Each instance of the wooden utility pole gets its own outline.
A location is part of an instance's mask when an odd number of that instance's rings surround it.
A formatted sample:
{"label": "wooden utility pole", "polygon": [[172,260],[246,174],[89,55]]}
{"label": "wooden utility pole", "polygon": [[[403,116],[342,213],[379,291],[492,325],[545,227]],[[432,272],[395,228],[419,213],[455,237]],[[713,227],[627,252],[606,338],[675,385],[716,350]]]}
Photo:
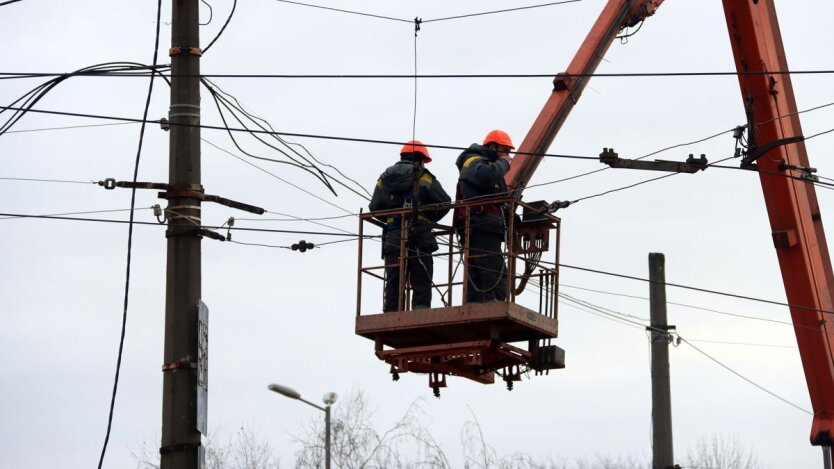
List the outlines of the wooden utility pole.
{"label": "wooden utility pole", "polygon": [[671,341],[670,328],[667,324],[666,297],[665,288],[665,259],[663,253],[649,253],[650,299],[650,327],[646,328],[650,332],[651,344],[652,413],[652,419],[653,469],[669,469],[674,467],[670,387],[669,358],[668,346]]}
{"label": "wooden utility pole", "polygon": [[201,225],[201,212],[200,129],[199,2],[195,0],[172,0],[171,99],[169,112],[170,136],[169,189],[165,196],[168,200],[167,267],[163,384],[162,432],[160,452],[161,469],[199,469],[203,455],[201,429],[205,424],[206,370],[205,357],[205,318],[207,311],[201,303],[201,231],[197,225]]}

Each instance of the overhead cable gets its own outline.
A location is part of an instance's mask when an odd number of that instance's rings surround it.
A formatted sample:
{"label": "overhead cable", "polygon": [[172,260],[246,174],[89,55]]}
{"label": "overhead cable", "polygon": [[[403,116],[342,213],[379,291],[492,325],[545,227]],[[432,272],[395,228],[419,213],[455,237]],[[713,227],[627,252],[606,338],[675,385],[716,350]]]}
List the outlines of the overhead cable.
{"label": "overhead cable", "polygon": [[678,338],[684,343],[688,345],[712,361],[733,374],[750,384],[764,392],[808,415],[813,415],[810,411],[780,396],[736,371],[707,353],[689,341],[678,335]]}
{"label": "overhead cable", "polygon": [[[236,226],[232,227],[228,227],[212,225],[199,225],[200,228],[215,230],[223,230],[272,233],[299,234],[358,238],[357,234],[350,233],[309,231],[240,227]],[[9,218],[15,218],[26,219],[24,218],[56,220],[107,223],[124,224],[130,223],[128,220],[104,219],[61,216],[32,214],[10,213],[0,213],[0,219]],[[133,225],[160,226],[165,226],[155,222],[146,222],[134,221]],[[366,239],[378,238],[381,236],[373,235],[364,235]]]}
{"label": "overhead cable", "polygon": [[[145,103],[134,167],[128,228],[125,283],[122,321],[117,360],[113,386],[109,409],[106,433],[98,465],[98,469],[102,467],[110,436],[117,392],[125,338],[129,299],[133,232],[134,212],[136,197],[136,184],[138,177],[139,166],[143,145],[145,129],[151,101],[155,76],[151,75],[149,82]],[[152,65],[152,71],[156,67],[159,47],[161,20],[162,0],[157,1],[157,13]]]}
{"label": "overhead cable", "polygon": [[0,177],[0,180],[20,181],[31,182],[61,183],[82,184],[98,184],[94,181],[65,180],[53,179],[46,179],[26,178],[4,177]]}
{"label": "overhead cable", "polygon": [[509,12],[532,9],[564,4],[580,2],[584,0],[564,0],[562,1],[552,2],[548,3],[518,7],[505,9],[488,11],[440,18],[431,19],[422,21],[425,23],[437,22],[481,16]]}
{"label": "overhead cable", "polygon": [[342,9],[311,4],[288,0],[274,0],[279,2],[291,4],[308,7],[339,12],[367,17],[371,17],[379,19],[383,19],[393,21],[411,23],[411,21],[404,19],[374,14]]}
{"label": "overhead cable", "polygon": [[232,8],[225,22],[216,35],[202,51],[203,55],[210,49],[223,33],[230,22],[235,11],[237,3],[237,0],[234,0]]}
{"label": "overhead cable", "polygon": [[[741,314],[728,312],[689,304],[667,301],[667,304],[692,309],[700,310],[722,315],[740,318],[774,323],[782,325],[795,326],[792,322]],[[609,295],[630,298],[647,301],[651,300],[647,297],[618,293],[582,287],[561,283],[559,288],[569,288]]]}
{"label": "overhead cable", "polygon": [[[289,137],[307,138],[364,143],[370,143],[402,146],[407,142],[398,141],[374,139],[313,134],[249,129],[200,124],[174,123],[167,122],[168,125],[174,125],[212,130],[242,132]],[[143,122],[142,119],[82,113],[77,113],[36,109],[24,109],[29,112],[56,115],[128,122]],[[517,152],[511,152],[518,155],[536,155],[546,157],[588,160],[598,160],[598,157],[588,156],[543,153]],[[423,145],[430,148],[457,150],[466,150],[466,147],[458,146],[430,144]],[[0,106],[0,110],[25,110],[12,106]],[[144,122],[160,124],[160,120],[151,120],[145,119]]]}
{"label": "overhead cable", "polygon": [[[406,79],[526,79],[554,78],[554,73],[492,73],[458,74],[344,74],[337,73],[321,74],[271,74],[239,73],[179,74],[164,73],[167,78],[178,77],[225,78],[254,79]],[[710,71],[678,72],[632,72],[560,73],[559,77],[570,78],[667,78],[745,76],[772,75],[827,75],[834,74],[834,69],[812,69],[808,70],[750,71]],[[0,72],[0,79],[17,79],[47,77],[59,77],[67,74],[59,72]],[[114,72],[90,71],[76,76],[97,77],[129,77],[138,78],[149,76],[148,72],[131,73],[118,71]],[[159,68],[169,68],[169,65],[160,65]],[[402,20],[412,24],[414,20]],[[423,24],[428,20],[422,20]]]}
{"label": "overhead cable", "polygon": [[136,124],[136,122],[118,122],[116,123],[94,124],[83,125],[67,126],[60,127],[38,128],[32,129],[10,130],[6,131],[5,134],[39,132],[43,131],[64,130],[72,129],[89,128],[97,127],[114,126],[127,125],[132,124]]}
{"label": "overhead cable", "polygon": [[650,283],[661,283],[667,286],[723,296],[781,306],[830,314],[834,314],[834,311],[824,310],[811,307],[770,300],[732,293],[713,290],[680,284],[665,282],[657,282],[644,278],[583,267],[560,263],[556,264],[551,262],[543,261],[539,261],[543,264],[556,265],[560,267],[604,275],[633,280]]}

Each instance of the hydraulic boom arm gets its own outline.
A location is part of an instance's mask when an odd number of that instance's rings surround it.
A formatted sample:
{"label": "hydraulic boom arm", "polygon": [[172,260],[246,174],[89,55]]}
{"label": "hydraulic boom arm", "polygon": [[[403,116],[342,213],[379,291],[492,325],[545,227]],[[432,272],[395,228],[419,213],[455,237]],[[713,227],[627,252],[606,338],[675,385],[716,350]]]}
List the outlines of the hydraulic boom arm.
{"label": "hydraulic boom arm", "polygon": [[[769,73],[788,70],[773,0],[722,0],[740,83],[743,101],[748,117],[748,130],[752,144],[748,149],[747,167],[758,170],[787,297],[813,409],[811,441],[814,445],[832,446],[834,438],[834,334],[831,292],[834,287],[834,278],[814,186],[806,181],[791,177],[788,167],[809,166],[789,74]],[[622,28],[635,25],[655,12],[663,0],[609,0],[565,73],[555,77],[553,92],[520,146],[505,179],[510,190],[519,198],[555,137],[608,49]]]}

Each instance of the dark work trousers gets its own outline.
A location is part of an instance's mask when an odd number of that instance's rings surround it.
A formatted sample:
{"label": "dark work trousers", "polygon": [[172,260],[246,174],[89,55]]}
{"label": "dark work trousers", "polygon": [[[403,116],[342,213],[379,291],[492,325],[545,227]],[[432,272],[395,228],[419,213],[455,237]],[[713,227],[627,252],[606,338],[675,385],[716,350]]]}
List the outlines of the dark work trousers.
{"label": "dark work trousers", "polygon": [[[433,269],[433,259],[430,248],[425,247],[407,248],[408,256],[406,263],[406,272],[409,277],[412,290],[412,310],[422,309],[431,307]],[[386,276],[383,303],[383,312],[389,312],[398,311],[398,293],[400,273],[399,267],[391,267],[386,269]],[[398,263],[399,252],[385,254],[384,259],[386,265],[393,265]]]}
{"label": "dark work trousers", "polygon": [[492,254],[485,257],[471,258],[469,268],[469,283],[467,287],[467,302],[506,301],[507,282],[505,262],[503,258],[501,248],[504,237],[504,233],[486,232],[472,230],[469,244],[469,256],[479,256],[487,254]]}

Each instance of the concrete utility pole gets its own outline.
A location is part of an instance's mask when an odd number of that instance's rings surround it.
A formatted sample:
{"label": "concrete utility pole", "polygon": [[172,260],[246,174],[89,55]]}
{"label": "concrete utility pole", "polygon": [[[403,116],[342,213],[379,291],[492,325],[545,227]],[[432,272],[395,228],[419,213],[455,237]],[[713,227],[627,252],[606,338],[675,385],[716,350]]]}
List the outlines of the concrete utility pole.
{"label": "concrete utility pole", "polygon": [[199,307],[201,295],[201,232],[194,224],[201,225],[201,210],[200,131],[199,32],[199,2],[195,0],[172,0],[171,97],[169,114],[170,134],[169,190],[165,196],[168,200],[167,261],[166,303],[163,378],[162,434],[160,452],[161,469],[199,469],[203,456],[200,427],[205,425],[205,378],[207,370],[204,359],[206,330],[200,329],[207,312],[204,307]]}
{"label": "concrete utility pole", "polygon": [[665,469],[676,468],[674,464],[670,388],[669,357],[668,348],[671,338],[668,332],[666,304],[665,281],[665,259],[663,253],[649,253],[650,290],[650,324],[651,350],[652,408],[652,427],[653,459],[652,468],[657,469]]}

